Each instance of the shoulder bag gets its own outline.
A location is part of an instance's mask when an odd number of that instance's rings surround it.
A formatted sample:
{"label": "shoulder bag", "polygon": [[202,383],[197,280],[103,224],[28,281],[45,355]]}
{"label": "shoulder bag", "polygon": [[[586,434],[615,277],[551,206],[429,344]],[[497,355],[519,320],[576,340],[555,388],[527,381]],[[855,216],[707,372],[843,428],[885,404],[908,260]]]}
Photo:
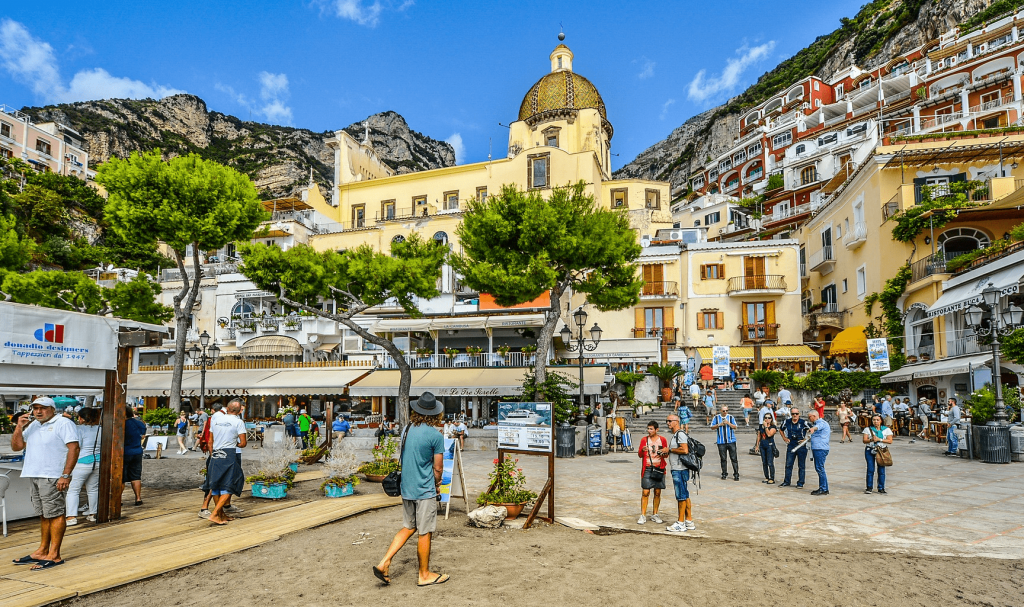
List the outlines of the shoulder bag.
{"label": "shoulder bag", "polygon": [[646,446],[647,450],[647,462],[648,464],[644,471],[644,473],[653,483],[658,484],[663,482],[665,477],[665,473],[664,469],[658,467],[653,464],[653,460],[650,451],[650,442],[649,440]]}
{"label": "shoulder bag", "polygon": [[[880,467],[889,467],[893,465],[893,461],[888,446],[883,443],[876,443],[874,447],[874,456],[876,464]],[[869,429],[874,435],[874,428]]]}
{"label": "shoulder bag", "polygon": [[[401,496],[401,469],[390,473],[382,480],[382,488],[386,495],[393,497],[397,497]],[[402,434],[401,441],[402,441],[399,462],[401,467],[404,459],[404,450],[409,428],[408,424]]]}

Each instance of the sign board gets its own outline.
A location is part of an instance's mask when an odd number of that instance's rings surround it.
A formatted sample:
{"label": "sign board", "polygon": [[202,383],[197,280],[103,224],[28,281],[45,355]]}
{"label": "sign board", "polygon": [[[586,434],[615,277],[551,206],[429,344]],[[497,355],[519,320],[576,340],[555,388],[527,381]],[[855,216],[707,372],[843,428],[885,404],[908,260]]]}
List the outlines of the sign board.
{"label": "sign board", "polygon": [[118,341],[118,326],[116,321],[97,316],[45,308],[22,306],[4,306],[0,314],[0,363],[31,365],[104,369],[116,369]]}
{"label": "sign board", "polygon": [[602,450],[601,437],[601,432],[600,428],[590,428],[588,431],[588,450],[596,450],[599,454]]}
{"label": "sign board", "polygon": [[730,350],[729,346],[712,346],[713,374],[716,377],[730,377]]}
{"label": "sign board", "polygon": [[867,349],[870,371],[890,371],[890,363],[886,338],[877,338],[875,339],[867,339]]}
{"label": "sign board", "polygon": [[691,374],[696,371],[696,361],[695,357],[688,357],[686,364],[686,372]]}
{"label": "sign board", "polygon": [[514,449],[535,452],[552,452],[553,439],[552,432],[552,403],[526,402],[501,402],[498,406],[498,449]]}
{"label": "sign board", "polygon": [[444,438],[443,468],[440,488],[439,491],[442,504],[450,502],[455,460],[456,439],[452,438]]}

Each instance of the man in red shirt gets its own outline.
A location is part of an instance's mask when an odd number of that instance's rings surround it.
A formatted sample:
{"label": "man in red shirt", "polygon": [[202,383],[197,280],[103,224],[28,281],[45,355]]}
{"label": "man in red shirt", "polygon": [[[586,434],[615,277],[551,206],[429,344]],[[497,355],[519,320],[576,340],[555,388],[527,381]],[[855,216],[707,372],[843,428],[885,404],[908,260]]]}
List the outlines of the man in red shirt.
{"label": "man in red shirt", "polygon": [[702,386],[706,389],[712,387],[714,381],[713,368],[709,365],[703,365],[700,370],[699,373]]}

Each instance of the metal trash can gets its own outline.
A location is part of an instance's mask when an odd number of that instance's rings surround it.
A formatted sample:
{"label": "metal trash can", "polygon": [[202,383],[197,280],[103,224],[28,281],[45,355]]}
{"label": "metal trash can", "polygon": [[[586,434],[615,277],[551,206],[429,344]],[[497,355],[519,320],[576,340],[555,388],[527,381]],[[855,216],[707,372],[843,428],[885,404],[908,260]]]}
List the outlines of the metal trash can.
{"label": "metal trash can", "polygon": [[1010,438],[1009,426],[987,425],[985,426],[974,426],[973,430],[978,444],[981,460],[986,463],[1010,463],[1011,459]]}
{"label": "metal trash can", "polygon": [[556,428],[556,457],[563,458],[569,457],[570,458],[575,456],[576,450],[575,444],[576,438],[576,428],[564,422]]}
{"label": "metal trash can", "polygon": [[1024,428],[1015,427],[1010,430],[1010,441],[1011,461],[1018,462],[1024,461]]}

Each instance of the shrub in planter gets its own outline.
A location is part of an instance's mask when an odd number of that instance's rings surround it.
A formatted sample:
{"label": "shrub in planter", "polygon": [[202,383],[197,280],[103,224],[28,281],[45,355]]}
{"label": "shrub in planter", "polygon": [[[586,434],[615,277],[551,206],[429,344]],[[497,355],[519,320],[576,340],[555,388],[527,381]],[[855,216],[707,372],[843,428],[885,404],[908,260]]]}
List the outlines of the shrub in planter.
{"label": "shrub in planter", "polygon": [[260,450],[256,473],[245,479],[252,485],[252,497],[275,499],[286,497],[288,489],[292,487],[295,475],[289,466],[295,458],[296,452],[289,444],[271,443]]}
{"label": "shrub in planter", "polygon": [[356,455],[345,445],[344,441],[340,441],[333,446],[326,460],[323,464],[322,469],[326,478],[321,485],[320,489],[328,497],[340,497],[352,494],[354,486],[359,484],[360,480],[356,475],[359,465]]}
{"label": "shrub in planter", "polygon": [[380,444],[374,446],[372,452],[373,460],[359,465],[358,472],[364,474],[368,480],[378,482],[391,473],[401,469],[401,463],[395,458],[398,448],[398,438],[391,436],[386,436]]}
{"label": "shrub in planter", "polygon": [[498,459],[494,460],[494,470],[488,475],[494,490],[490,492],[482,493],[477,499],[477,504],[484,505],[489,504],[505,506],[508,512],[508,519],[515,519],[526,504],[536,499],[537,494],[525,488],[526,479],[522,469],[518,467],[518,460],[506,455],[503,461]]}
{"label": "shrub in planter", "polygon": [[168,427],[169,429],[163,433],[168,435],[176,433],[175,427],[178,417],[178,413],[172,409],[164,407],[160,408],[144,413],[143,420],[146,424],[152,427]]}

